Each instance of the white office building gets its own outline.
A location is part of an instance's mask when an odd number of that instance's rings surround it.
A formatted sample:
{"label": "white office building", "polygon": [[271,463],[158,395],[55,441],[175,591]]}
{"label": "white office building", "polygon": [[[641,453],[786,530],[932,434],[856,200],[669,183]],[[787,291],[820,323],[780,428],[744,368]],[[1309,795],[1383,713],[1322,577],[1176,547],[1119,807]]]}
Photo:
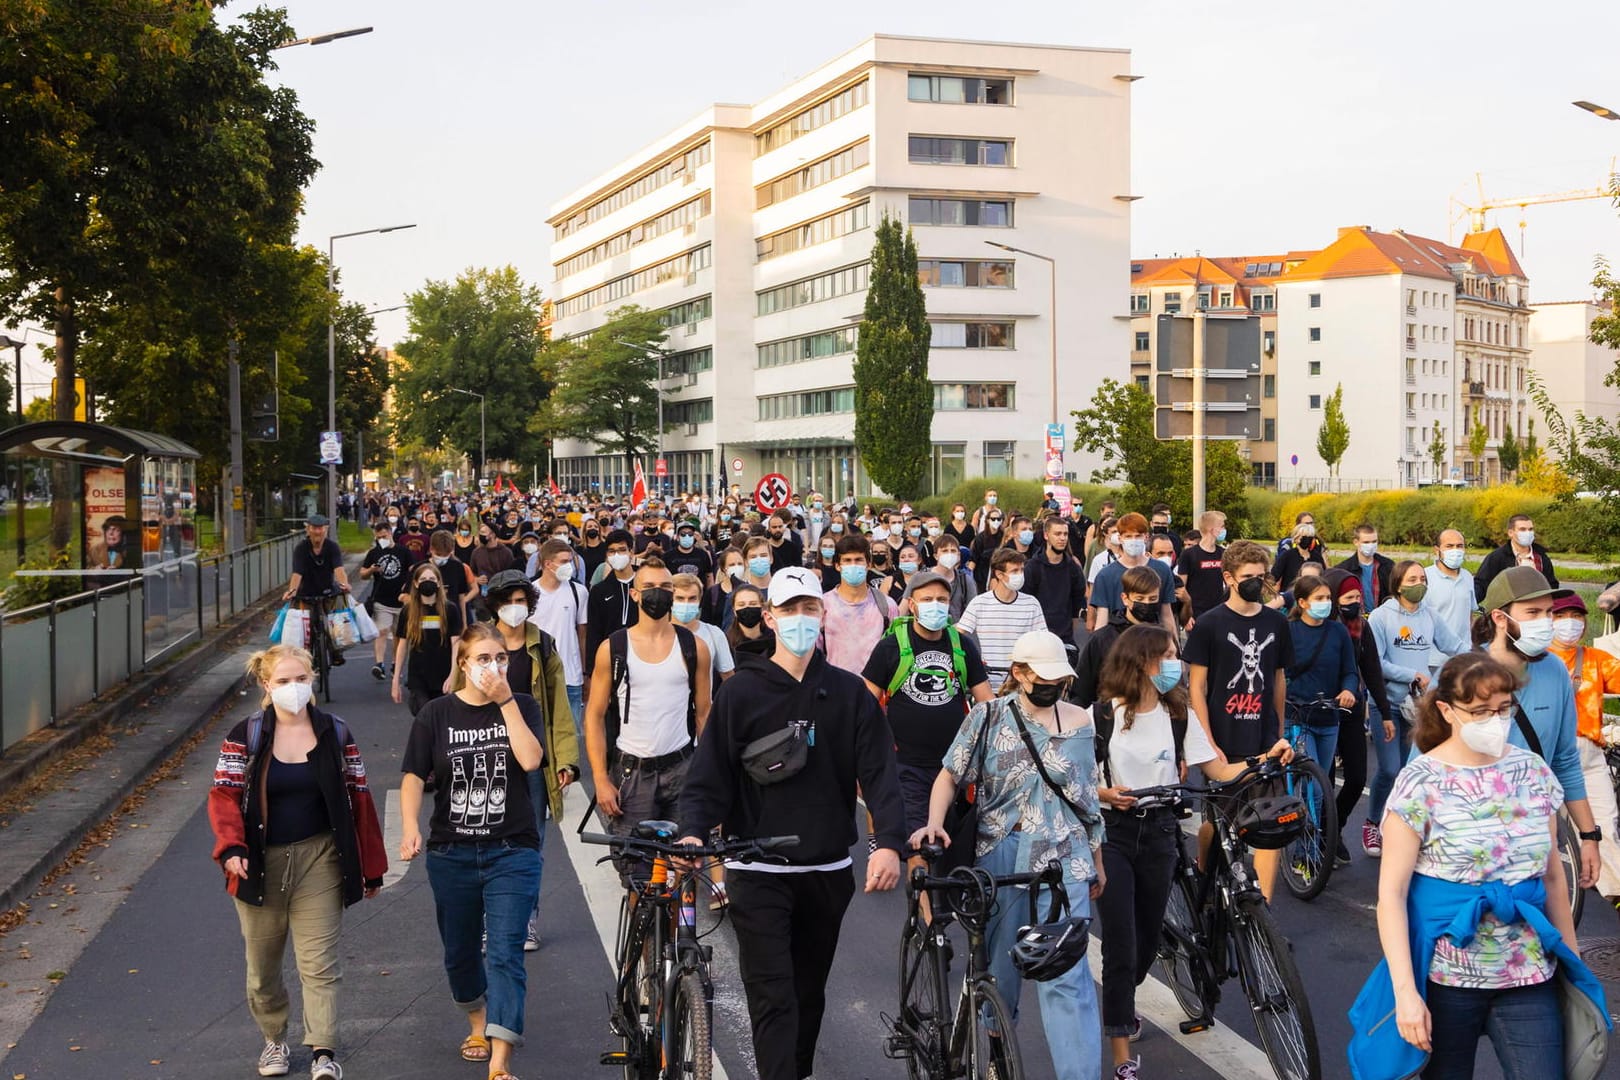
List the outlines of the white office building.
{"label": "white office building", "polygon": [[[1530,330],[1530,365],[1545,388],[1550,399],[1567,422],[1573,424],[1577,412],[1612,424],[1620,423],[1620,395],[1603,380],[1616,369],[1616,350],[1590,341],[1593,320],[1611,314],[1608,304],[1589,301],[1536,303]],[[1549,440],[1543,435],[1543,446]]]}
{"label": "white office building", "polygon": [[[715,105],[593,179],[551,209],[556,337],[586,334],[626,303],[663,312],[668,326],[664,448],[671,488],[711,488],[723,476],[747,487],[772,470],[837,498],[872,489],[854,449],[852,368],[875,226],[888,213],[908,223],[916,239],[933,337],[930,367],[938,406],[932,427],[934,488],[943,492],[965,476],[1041,477],[1045,428],[1053,413],[1051,264],[986,243],[1023,248],[1056,261],[1057,413],[1066,424],[1103,378],[1128,379],[1130,55],[1116,50],[876,36],[755,105]],[[557,442],[555,473],[564,487],[628,490],[625,462],[578,440]],[[1092,464],[1070,452],[1067,471],[1085,476]]]}

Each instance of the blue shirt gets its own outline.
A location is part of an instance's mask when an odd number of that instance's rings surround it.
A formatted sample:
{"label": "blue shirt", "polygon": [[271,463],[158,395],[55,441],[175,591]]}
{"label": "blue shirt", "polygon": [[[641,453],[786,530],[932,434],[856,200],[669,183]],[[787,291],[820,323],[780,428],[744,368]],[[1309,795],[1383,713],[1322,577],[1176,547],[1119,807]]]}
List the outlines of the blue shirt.
{"label": "blue shirt", "polygon": [[[1544,654],[1542,658],[1526,664],[1527,682],[1515,694],[1515,699],[1539,739],[1544,758],[1563,788],[1566,802],[1587,799],[1587,788],[1581,765],[1577,737],[1577,714],[1572,684],[1567,667],[1555,656]],[[1510,728],[1508,741],[1512,745],[1530,749],[1516,718]]]}
{"label": "blue shirt", "polygon": [[[1124,573],[1128,568],[1121,562],[1108,563],[1100,572],[1092,586],[1088,607],[1103,608],[1109,612],[1110,617],[1123,616],[1125,607],[1123,599],[1122,580]],[[1156,572],[1160,580],[1160,599],[1161,607],[1173,604],[1176,596],[1176,583],[1173,571],[1159,560],[1150,558],[1146,564]]]}
{"label": "blue shirt", "polygon": [[1289,701],[1308,702],[1321,697],[1332,698],[1342,691],[1356,693],[1359,687],[1359,677],[1354,647],[1347,628],[1337,620],[1325,622],[1317,627],[1309,626],[1299,619],[1290,619],[1288,624],[1292,640],[1295,663],[1302,666],[1287,670],[1287,690]]}

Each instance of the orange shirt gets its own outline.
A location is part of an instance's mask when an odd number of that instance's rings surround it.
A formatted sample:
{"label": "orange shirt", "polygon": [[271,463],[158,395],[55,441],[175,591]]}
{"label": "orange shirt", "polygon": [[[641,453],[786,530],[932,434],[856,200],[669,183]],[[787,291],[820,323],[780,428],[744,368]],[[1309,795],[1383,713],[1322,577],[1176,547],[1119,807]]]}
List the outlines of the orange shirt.
{"label": "orange shirt", "polygon": [[1602,746],[1603,704],[1605,694],[1620,694],[1620,660],[1606,651],[1589,646],[1585,647],[1582,669],[1577,680],[1574,667],[1579,648],[1565,648],[1555,645],[1550,649],[1565,665],[1574,680],[1578,720],[1578,734]]}

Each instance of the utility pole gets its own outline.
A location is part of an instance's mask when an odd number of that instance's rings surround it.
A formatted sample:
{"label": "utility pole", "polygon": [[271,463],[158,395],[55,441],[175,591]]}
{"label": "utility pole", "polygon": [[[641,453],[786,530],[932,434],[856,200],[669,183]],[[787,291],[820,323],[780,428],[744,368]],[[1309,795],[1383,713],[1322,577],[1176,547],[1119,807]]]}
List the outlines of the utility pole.
{"label": "utility pole", "polygon": [[1205,453],[1206,446],[1205,361],[1207,315],[1201,310],[1194,313],[1194,330],[1192,348],[1192,430],[1191,460],[1192,482],[1192,522],[1198,523],[1205,509],[1207,483]]}
{"label": "utility pole", "polygon": [[241,400],[241,374],[239,360],[239,343],[234,334],[228,343],[229,439],[228,500],[226,550],[232,553],[241,551],[245,545],[243,518],[243,442]]}

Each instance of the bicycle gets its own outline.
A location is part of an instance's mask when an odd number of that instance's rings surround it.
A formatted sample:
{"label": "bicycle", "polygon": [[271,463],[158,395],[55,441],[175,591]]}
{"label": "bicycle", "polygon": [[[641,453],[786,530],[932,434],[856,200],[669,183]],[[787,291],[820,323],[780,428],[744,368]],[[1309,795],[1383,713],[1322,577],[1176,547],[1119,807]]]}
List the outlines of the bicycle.
{"label": "bicycle", "polygon": [[[891,1031],[883,1049],[887,1058],[906,1061],[911,1080],[989,1080],[1023,1080],[1024,1069],[1011,1014],[989,971],[984,937],[1000,887],[1024,885],[1062,889],[1061,869],[1054,864],[1039,872],[995,877],[975,867],[961,867],[942,877],[930,875],[927,867],[913,867],[908,882],[908,912],[902,935],[899,966],[900,1016],[881,1018]],[[968,937],[968,961],[954,1013],[946,1014],[948,976],[953,949],[946,931],[952,921],[960,922]],[[945,852],[941,845],[923,844],[920,849],[930,868]],[[929,895],[933,919],[923,913],[922,896]]]}
{"label": "bicycle", "polygon": [[[644,821],[628,836],[581,832],[581,841],[611,848],[599,862],[641,855],[653,860],[647,879],[634,878],[622,901],[615,952],[616,985],[609,1001],[611,1030],[621,1041],[620,1049],[601,1054],[601,1065],[622,1067],[624,1080],[708,1080],[713,1076],[713,985],[709,971],[713,947],[701,943],[697,931],[697,887],[709,883],[696,859],[768,861],[776,850],[798,844],[799,836],[723,840],[700,846],[675,844],[679,826],[669,821]],[[678,858],[690,869],[674,864]]]}
{"label": "bicycle", "polygon": [[315,679],[312,698],[323,697],[328,704],[332,701],[330,679],[332,648],[326,625],[326,617],[332,600],[344,594],[334,590],[318,594],[293,596],[290,602],[305,611],[309,617],[309,635],[308,650],[311,656],[313,671]]}
{"label": "bicycle", "polygon": [[1307,702],[1288,701],[1285,736],[1294,750],[1295,756],[1284,777],[1285,791],[1301,798],[1308,810],[1301,836],[1285,848],[1281,869],[1282,880],[1292,896],[1305,901],[1313,900],[1324,891],[1333,873],[1340,829],[1334,788],[1324,769],[1332,762],[1318,763],[1311,754],[1307,727],[1337,727],[1345,711],[1332,698],[1319,697]]}
{"label": "bicycle", "polygon": [[1228,817],[1256,785],[1281,779],[1288,769],[1269,758],[1250,760],[1247,768],[1232,780],[1202,786],[1180,784],[1134,790],[1137,809],[1163,805],[1183,807],[1185,795],[1200,795],[1212,802],[1214,835],[1203,870],[1187,849],[1187,837],[1178,836],[1178,861],[1165,918],[1159,960],[1169,986],[1188,1019],[1179,1025],[1183,1035],[1210,1029],[1225,981],[1237,976],[1245,994],[1265,1053],[1279,1080],[1321,1080],[1318,1043],[1306,993],[1289,944],[1272,919],[1269,908],[1243,859],[1246,848]]}

